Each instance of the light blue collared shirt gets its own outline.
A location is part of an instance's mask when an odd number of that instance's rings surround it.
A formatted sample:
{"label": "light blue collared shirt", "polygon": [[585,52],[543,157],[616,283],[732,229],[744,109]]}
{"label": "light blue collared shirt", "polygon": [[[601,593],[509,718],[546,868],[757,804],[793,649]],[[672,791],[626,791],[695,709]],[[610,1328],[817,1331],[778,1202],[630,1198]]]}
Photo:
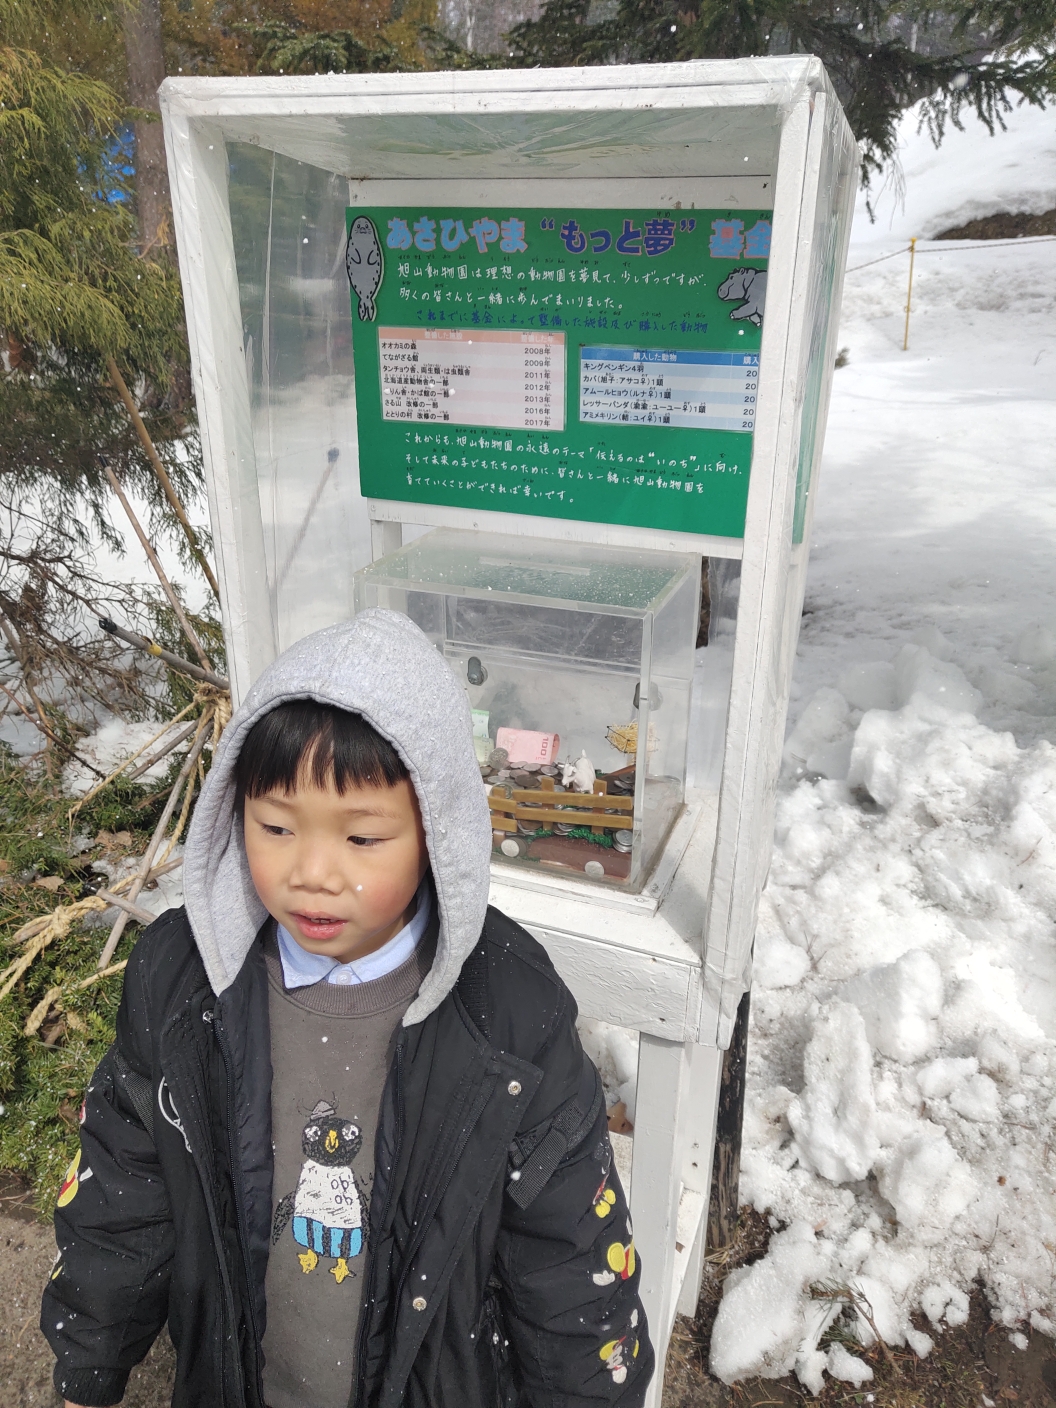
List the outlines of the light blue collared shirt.
{"label": "light blue collared shirt", "polygon": [[411,957],[427,928],[431,914],[430,888],[427,876],[417,894],[418,905],[415,915],[397,934],[378,950],[361,958],[343,964],[325,955],[312,953],[302,948],[281,924],[277,924],[277,936],[285,986],[288,990],[318,983],[325,979],[329,984],[346,986],[372,981],[385,976],[399,967]]}

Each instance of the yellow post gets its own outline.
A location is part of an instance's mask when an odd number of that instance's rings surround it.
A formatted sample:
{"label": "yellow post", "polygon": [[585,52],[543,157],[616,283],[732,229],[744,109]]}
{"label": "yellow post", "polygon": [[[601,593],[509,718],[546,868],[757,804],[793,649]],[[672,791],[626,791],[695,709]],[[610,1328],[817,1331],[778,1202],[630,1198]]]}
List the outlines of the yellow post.
{"label": "yellow post", "polygon": [[912,236],[910,246],[910,261],[907,294],[907,302],[905,306],[905,322],[903,351],[908,350],[908,339],[911,305],[911,301],[915,253],[915,246],[918,238]]}

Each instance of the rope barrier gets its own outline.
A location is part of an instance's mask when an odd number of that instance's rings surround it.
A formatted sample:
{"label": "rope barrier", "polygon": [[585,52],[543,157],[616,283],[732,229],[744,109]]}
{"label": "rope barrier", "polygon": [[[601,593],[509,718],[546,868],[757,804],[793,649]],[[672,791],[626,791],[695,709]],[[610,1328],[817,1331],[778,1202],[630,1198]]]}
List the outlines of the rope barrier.
{"label": "rope barrier", "polygon": [[[988,249],[1013,246],[1021,246],[1056,240],[1056,235],[1042,235],[1040,236],[1027,236],[1006,240],[982,241],[973,243],[949,241],[930,241],[931,248],[920,248],[921,241],[917,241],[916,254],[961,252],[963,250]],[[845,272],[849,274],[910,252],[910,246],[906,245],[894,251],[862,264],[848,268]],[[944,246],[956,246],[953,248],[944,248]]]}

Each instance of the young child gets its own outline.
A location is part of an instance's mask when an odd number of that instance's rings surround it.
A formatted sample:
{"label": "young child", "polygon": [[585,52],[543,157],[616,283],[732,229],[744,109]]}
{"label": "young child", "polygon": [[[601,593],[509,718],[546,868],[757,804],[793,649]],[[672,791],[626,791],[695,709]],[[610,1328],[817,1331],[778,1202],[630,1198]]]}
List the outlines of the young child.
{"label": "young child", "polygon": [[626,1201],[614,1168],[600,1082],[576,1035],[576,1005],[538,942],[488,904],[491,829],[464,694],[441,656],[405,616],[374,610],[299,642],[262,675],[226,731],[196,811],[184,858],[186,908],[169,911],[147,929],[128,962],[115,1044],[94,1075],[85,1099],[80,1148],[55,1213],[59,1255],[44,1297],[41,1326],[58,1357],[54,1383],[69,1404],[97,1408],[120,1402],[129,1373],[167,1322],[177,1353],[175,1408],[576,1408],[641,1405],[652,1369]]}

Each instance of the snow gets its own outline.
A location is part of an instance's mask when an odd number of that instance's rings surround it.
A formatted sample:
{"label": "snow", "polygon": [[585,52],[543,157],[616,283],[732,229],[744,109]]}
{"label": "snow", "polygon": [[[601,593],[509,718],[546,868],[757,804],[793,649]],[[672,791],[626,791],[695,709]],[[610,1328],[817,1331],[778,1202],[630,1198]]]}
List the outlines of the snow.
{"label": "snow", "polygon": [[[108,775],[123,762],[132,758],[141,748],[140,763],[153,756],[165,746],[166,740],[186,725],[181,723],[168,728],[156,720],[127,721],[112,716],[92,734],[78,741],[77,751],[81,758],[90,763],[104,775]],[[71,761],[63,770],[63,788],[70,796],[82,797],[102,780],[78,761]],[[176,754],[170,753],[146,770],[136,780],[144,785],[164,779]]]}
{"label": "snow", "polygon": [[[921,107],[912,108],[901,120],[898,137],[899,161],[870,197],[876,216],[875,225],[857,222],[850,266],[865,245],[896,235],[932,239],[943,231],[999,213],[1039,214],[1056,207],[1056,130],[1051,111],[1023,103],[1004,115],[1005,130],[998,129],[993,139],[972,112],[961,115],[961,129],[949,124],[937,150],[925,132],[919,133]],[[859,216],[864,215],[866,196],[859,197]]]}
{"label": "snow", "polygon": [[599,1070],[606,1095],[606,1104],[609,1109],[621,1101],[625,1103],[629,1122],[634,1124],[637,1076],[638,1046],[637,1033],[600,1021],[580,1019],[578,1028],[584,1047]]}
{"label": "snow", "polygon": [[[135,904],[156,918],[170,908],[177,908],[184,903],[184,885],[183,868],[182,864],[158,877],[136,897]],[[117,861],[100,860],[93,863],[93,870],[106,878],[106,888],[111,888],[119,881],[138,872],[142,861],[142,856],[129,856]],[[115,905],[107,909],[85,916],[81,923],[87,928],[110,928],[122,912]],[[168,857],[168,862],[182,862],[185,847],[182,842],[174,846]]]}
{"label": "snow", "polygon": [[[881,1337],[926,1356],[945,1327],[964,1323],[976,1277],[1017,1346],[1026,1325],[1054,1334],[1051,1246],[1056,1242],[1056,1179],[1050,1153],[1056,1109],[1056,651],[1056,422],[1056,242],[1026,241],[979,249],[956,243],[923,247],[917,260],[909,352],[901,351],[908,260],[903,254],[848,274],[840,339],[850,362],[836,373],[778,810],[773,862],[756,941],[741,1193],[780,1228],[765,1259],[729,1278],[712,1339],[712,1370],[725,1380],[794,1372],[813,1394],[828,1374],[860,1387],[863,1364],[843,1345],[818,1346],[827,1324],[809,1287],[845,1283],[866,1299]],[[903,210],[889,185],[871,227],[859,202],[849,268],[996,211],[1041,211],[1056,205],[1054,114],[1020,107],[994,139],[969,119],[936,152],[911,113],[902,124]]]}
{"label": "snow", "polygon": [[878,1154],[877,1113],[872,1080],[872,1056],[862,1015],[852,1004],[836,1002],[819,1015],[804,1053],[804,1083],[802,1092],[791,1100],[786,1113],[799,1163],[835,1183],[860,1180],[869,1172]]}

